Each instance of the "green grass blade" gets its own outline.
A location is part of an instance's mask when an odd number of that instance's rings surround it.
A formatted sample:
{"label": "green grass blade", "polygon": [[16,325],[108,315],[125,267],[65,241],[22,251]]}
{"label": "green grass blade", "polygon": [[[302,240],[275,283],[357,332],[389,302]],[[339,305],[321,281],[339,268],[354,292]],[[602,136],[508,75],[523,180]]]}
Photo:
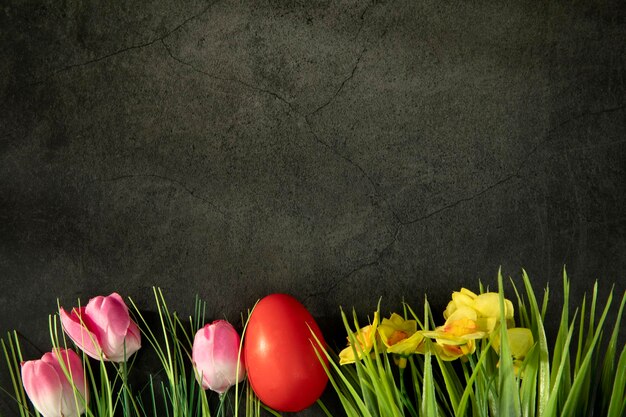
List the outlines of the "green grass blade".
{"label": "green grass blade", "polygon": [[508,338],[508,334],[506,324],[506,312],[505,308],[503,282],[501,272],[499,270],[498,275],[499,298],[500,318],[500,362],[498,374],[498,410],[500,416],[515,417],[521,416],[521,410],[519,400],[519,395]]}
{"label": "green grass blade", "polygon": [[[549,400],[544,410],[544,415],[548,417],[555,417],[559,415],[558,412],[560,406],[559,401],[560,386],[564,383],[564,369],[569,366],[568,361],[564,360],[560,362],[560,365],[554,378],[555,384],[550,393]],[[572,337],[574,332],[574,326],[576,318],[576,314],[575,314],[561,349],[564,351],[569,351]]]}
{"label": "green grass blade", "polygon": [[[523,279],[530,306],[531,323],[532,321],[531,329],[534,339],[537,343],[539,357],[537,386],[537,397],[538,401],[537,408],[537,417],[543,417],[545,409],[548,403],[550,396],[550,374],[549,353],[547,340],[543,323],[536,298],[529,278],[525,270],[523,270]],[[552,417],[549,413],[546,417]]]}
{"label": "green grass blade", "polygon": [[466,415],[466,411],[468,402],[470,398],[474,391],[474,384],[479,375],[483,375],[481,371],[483,365],[486,359],[490,352],[491,343],[488,343],[482,350],[479,359],[476,363],[472,365],[473,371],[471,375],[467,380],[461,397],[454,412],[455,417],[462,417]]}
{"label": "green grass blade", "polygon": [[[10,395],[16,402],[18,406],[20,417],[25,417],[30,415],[28,402],[26,396],[21,377],[21,372],[20,365],[22,358],[18,337],[16,332],[12,332],[7,335],[8,349],[3,338],[1,343],[10,377],[11,382],[13,389],[13,395]],[[37,416],[39,416],[39,412],[35,411]]]}
{"label": "green grass blade", "polygon": [[[343,406],[346,410],[351,410],[350,413],[354,412],[356,416],[360,415],[364,417],[372,417],[372,416],[366,404],[362,399],[360,394],[356,391],[353,384],[348,380],[341,367],[331,356],[316,335],[312,331],[312,336],[319,349],[314,350],[325,370],[334,389],[339,396]],[[338,382],[322,358],[321,353],[325,355],[329,363],[339,378]],[[357,411],[361,414],[356,415]],[[340,380],[343,384],[339,384]],[[342,314],[345,319],[345,314]]]}
{"label": "green grass blade", "polygon": [[626,402],[626,346],[624,346],[620,355],[620,356],[615,374],[613,389],[611,393],[609,406],[608,408],[607,417],[623,417],[624,413],[624,409]]}
{"label": "green grass blade", "polygon": [[438,416],[438,408],[435,393],[435,384],[433,376],[432,361],[432,355],[430,347],[431,342],[427,340],[426,342],[428,349],[424,356],[424,373],[422,393],[423,394],[421,412],[422,410],[422,417],[433,417]]}
{"label": "green grass blade", "polygon": [[[554,349],[554,353],[552,365],[552,369],[559,369],[562,347],[565,341],[569,328],[569,284],[565,270],[563,271],[563,301],[561,313],[561,317]],[[552,374],[551,385],[553,387],[555,374]]]}
{"label": "green grass blade", "polygon": [[622,316],[626,301],[626,293],[624,293],[622,297],[611,337],[604,355],[604,361],[602,369],[602,403],[601,412],[607,412],[609,405],[610,398],[609,393],[613,391],[613,389],[616,377],[615,361],[618,339]]}
{"label": "green grass blade", "polygon": [[444,361],[435,355],[444,381],[444,385],[447,395],[447,399],[450,403],[453,410],[459,409],[459,403],[463,393],[462,383],[459,379],[458,374],[449,362]]}
{"label": "green grass blade", "polygon": [[523,417],[534,417],[536,413],[537,388],[538,364],[538,351],[536,343],[528,353],[520,371],[521,375],[522,373],[520,392],[521,412]]}
{"label": "green grass blade", "polygon": [[[586,344],[588,346],[587,351],[575,375],[571,390],[563,409],[562,415],[566,416],[575,415],[575,411],[586,410],[588,404],[592,373],[592,362],[594,357],[597,357],[599,346],[599,340],[602,333],[602,329],[612,301],[612,292],[608,298],[605,307],[596,328],[592,328],[592,332],[589,336],[593,335],[593,337],[589,337]],[[591,312],[591,317],[595,314]],[[594,293],[594,299],[596,298]]]}

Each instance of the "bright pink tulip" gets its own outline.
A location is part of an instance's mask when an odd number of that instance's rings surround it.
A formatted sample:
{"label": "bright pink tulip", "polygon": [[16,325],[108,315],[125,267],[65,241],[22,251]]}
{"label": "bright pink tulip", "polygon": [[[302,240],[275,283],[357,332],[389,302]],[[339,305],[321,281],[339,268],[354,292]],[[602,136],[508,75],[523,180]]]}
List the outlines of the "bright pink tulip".
{"label": "bright pink tulip", "polygon": [[123,362],[141,347],[141,336],[137,325],[130,317],[128,308],[119,294],[114,293],[108,296],[99,296],[90,300],[86,307],[73,308],[70,315],[62,308],[60,308],[60,316],[63,327],[68,336],[88,355],[96,359],[102,359],[114,362]]}
{"label": "bright pink tulip", "polygon": [[243,363],[243,355],[241,355],[239,366],[237,365],[240,342],[240,336],[230,323],[223,320],[219,320],[205,326],[196,333],[192,349],[192,358],[203,389],[210,389],[221,394],[225,392],[230,386],[242,381],[245,375],[245,367]]}
{"label": "bright pink tulip", "polygon": [[[78,417],[85,411],[88,395],[82,363],[78,355],[72,350],[60,349],[44,354],[40,360],[32,360],[23,363],[21,371],[24,388],[35,407],[44,417]],[[59,362],[59,358],[63,360],[64,366]],[[77,389],[76,395],[73,387]],[[71,375],[70,379],[65,375]]]}

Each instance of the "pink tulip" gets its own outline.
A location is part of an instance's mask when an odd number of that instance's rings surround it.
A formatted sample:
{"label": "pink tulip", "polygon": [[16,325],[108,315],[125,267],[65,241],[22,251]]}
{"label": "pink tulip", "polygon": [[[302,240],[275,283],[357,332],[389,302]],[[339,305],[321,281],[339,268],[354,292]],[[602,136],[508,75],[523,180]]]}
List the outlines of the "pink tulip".
{"label": "pink tulip", "polygon": [[230,323],[223,320],[219,320],[205,326],[196,333],[192,349],[192,357],[197,373],[199,381],[204,389],[210,389],[221,394],[225,392],[230,386],[242,381],[245,375],[245,369],[242,355],[238,366],[238,356],[240,344],[240,336]]}
{"label": "pink tulip", "polygon": [[[24,388],[35,407],[44,417],[78,417],[85,411],[88,395],[82,363],[78,355],[73,350],[59,349],[47,353],[39,360],[32,360],[23,363],[21,371]],[[59,358],[63,360],[63,365],[59,362]],[[71,375],[70,379],[65,375]],[[75,395],[74,386],[77,391]]]}
{"label": "pink tulip", "polygon": [[108,296],[99,296],[90,300],[86,307],[73,308],[70,315],[60,307],[60,316],[64,330],[74,343],[88,355],[96,359],[102,359],[114,362],[123,362],[141,347],[141,336],[137,324],[131,320],[127,306],[119,294],[114,293]]}

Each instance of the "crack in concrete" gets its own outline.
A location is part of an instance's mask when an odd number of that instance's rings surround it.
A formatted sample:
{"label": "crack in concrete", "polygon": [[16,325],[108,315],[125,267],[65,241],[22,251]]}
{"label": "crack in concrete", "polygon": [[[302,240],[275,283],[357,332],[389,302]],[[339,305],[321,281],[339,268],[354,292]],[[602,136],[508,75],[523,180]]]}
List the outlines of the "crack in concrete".
{"label": "crack in concrete", "polygon": [[28,84],[28,86],[33,86],[41,84],[46,80],[53,76],[70,70],[75,68],[82,67],[106,60],[113,57],[130,51],[145,48],[164,40],[181,29],[192,21],[198,18],[207,12],[216,4],[221,0],[217,0],[208,4],[199,12],[185,19],[172,29],[167,32],[163,35],[146,42],[125,47],[98,57],[82,62],[67,65],[64,67],[51,71],[52,72],[43,78],[45,79]]}
{"label": "crack in concrete", "polygon": [[354,77],[357,69],[368,47],[364,47],[358,56],[350,74],[341,82],[339,86],[336,90],[334,94],[324,103],[311,112],[307,114],[307,117],[314,115],[329,105],[339,94],[342,90],[346,84],[348,82]]}
{"label": "crack in concrete", "polygon": [[356,40],[359,36],[363,29],[365,25],[365,16],[370,9],[374,6],[375,2],[373,1],[372,1],[365,7],[361,14],[359,18],[361,22],[359,27],[352,40]]}
{"label": "crack in concrete", "polygon": [[626,104],[621,104],[621,105],[593,111],[589,110],[575,115],[568,119],[560,123],[556,126],[548,130],[547,135],[549,135],[555,131],[568,124],[575,121],[588,116],[596,116],[616,112],[622,110],[626,108]]}
{"label": "crack in concrete", "polygon": [[400,224],[403,226],[414,224],[425,220],[442,212],[458,206],[459,204],[473,200],[502,185],[516,178],[521,178],[520,173],[530,159],[532,155],[538,151],[540,144],[536,144],[526,155],[514,172],[493,183],[474,194],[470,196],[462,198],[439,208],[424,215],[410,220],[401,221]]}
{"label": "crack in concrete", "polygon": [[[394,235],[388,244],[377,252],[373,260],[360,263],[334,281],[326,290],[308,294],[304,299],[327,295],[340,286],[352,276],[362,270],[379,265],[383,258],[397,241],[399,233],[403,227],[423,221],[438,214],[480,197],[508,182],[520,177],[520,173],[530,158],[545,142],[535,145],[513,173],[506,176],[470,196],[462,198],[428,213],[410,220],[402,220],[389,201],[379,190],[379,186],[361,165],[340,152],[328,143],[320,138],[313,127],[310,118],[331,104],[338,96],[349,81],[353,79],[367,49],[363,48],[356,60],[349,75],[343,79],[331,97],[314,110],[307,114],[303,114],[297,110],[295,106],[283,96],[273,91],[259,87],[239,79],[218,76],[197,68],[192,64],[184,61],[174,55],[164,39],[160,39],[170,57],[178,63],[189,67],[195,71],[217,80],[237,83],[249,89],[270,95],[287,106],[292,117],[301,118],[307,127],[309,133],[317,144],[322,146],[334,155],[357,170],[364,179],[369,183],[378,199],[383,201],[396,223]],[[620,110],[625,106],[584,113],[563,122],[548,132],[549,133],[572,121],[587,115],[597,115]],[[362,20],[369,7],[361,15]]]}
{"label": "crack in concrete", "polygon": [[[462,198],[424,215],[408,221],[399,221],[402,226],[413,224],[427,219],[442,212],[455,207],[459,204],[473,200],[515,178],[520,178],[520,173],[532,155],[538,151],[540,147],[542,147],[553,141],[546,139],[534,146],[517,168],[514,173],[510,174],[476,193],[468,197]],[[623,110],[626,105],[622,105],[594,111],[587,111],[574,116],[560,123],[556,126],[547,131],[546,136],[550,136],[554,132],[566,125],[572,122],[588,116],[595,116]]]}
{"label": "crack in concrete", "polygon": [[594,111],[588,111],[579,116],[579,118],[588,115],[598,115],[615,112],[626,108],[626,104],[621,104],[621,105],[605,109],[602,109]]}
{"label": "crack in concrete", "polygon": [[[254,91],[270,95],[289,107],[291,117],[300,118],[303,120],[315,142],[319,143],[334,155],[357,169],[372,187],[375,194],[386,205],[396,222],[400,222],[399,217],[385,196],[378,192],[378,186],[367,172],[356,162],[341,153],[319,137],[313,128],[309,118],[314,112],[307,114],[303,114],[297,110],[295,106],[283,96],[273,91],[259,87],[245,81],[239,79],[227,77],[223,77],[198,68],[192,64],[181,59],[174,55],[170,48],[164,40],[160,40],[163,46],[172,59],[182,65],[187,67],[196,72],[216,80],[236,83]],[[366,49],[365,47],[358,57],[349,76],[343,81],[335,93],[320,109],[329,104],[339,93],[343,87],[353,76]]]}
{"label": "crack in concrete", "polygon": [[211,201],[203,197],[196,194],[196,191],[190,188],[185,184],[179,180],[156,174],[128,174],[115,177],[99,179],[87,182],[86,184],[92,184],[96,182],[115,182],[128,179],[141,178],[152,178],[164,181],[177,186],[194,198],[206,204],[226,218],[228,217],[227,213],[220,208]]}
{"label": "crack in concrete", "polygon": [[159,39],[155,39],[148,42],[127,47],[93,59],[79,63],[71,64],[53,71],[50,75],[55,75],[76,68],[85,66],[105,60],[132,50],[141,49],[150,46],[159,41]]}
{"label": "crack in concrete", "polygon": [[441,207],[422,216],[406,221],[402,221],[400,225],[405,226],[417,223],[427,219],[447,210],[453,208],[462,203],[470,201],[475,199],[479,197],[493,189],[515,178],[519,178],[518,174],[510,174],[502,179],[490,185],[476,193],[470,196],[459,199],[451,203]]}
{"label": "crack in concrete", "polygon": [[384,195],[378,191],[379,187],[363,167],[352,159],[339,152],[329,144],[321,139],[319,137],[313,128],[307,115],[303,116],[303,117],[310,133],[313,137],[315,141],[327,149],[333,154],[355,168],[367,181],[373,189],[375,196],[382,200],[396,222],[400,223],[400,219],[393,207]]}
{"label": "crack in concrete", "polygon": [[199,73],[215,80],[229,82],[239,84],[251,90],[252,90],[270,95],[288,106],[294,112],[298,113],[292,103],[287,100],[286,98],[279,94],[266,88],[258,87],[243,80],[231,77],[223,77],[198,68],[191,63],[184,61],[173,54],[170,48],[163,38],[161,42],[169,56],[175,61],[184,66],[188,67],[195,72]]}
{"label": "crack in concrete", "polygon": [[377,266],[379,265],[385,255],[390,251],[392,247],[397,241],[400,230],[399,226],[396,228],[393,236],[389,243],[378,252],[373,260],[358,264],[345,274],[333,281],[331,285],[324,290],[307,294],[303,300],[305,301],[311,298],[323,296],[326,296],[334,291],[338,287],[348,280],[351,276],[367,268]]}
{"label": "crack in concrete", "polygon": [[586,146],[572,147],[570,147],[564,150],[566,152],[574,152],[592,150],[600,149],[614,146],[619,145],[626,143],[626,139],[622,139],[622,140],[615,141],[595,144]]}

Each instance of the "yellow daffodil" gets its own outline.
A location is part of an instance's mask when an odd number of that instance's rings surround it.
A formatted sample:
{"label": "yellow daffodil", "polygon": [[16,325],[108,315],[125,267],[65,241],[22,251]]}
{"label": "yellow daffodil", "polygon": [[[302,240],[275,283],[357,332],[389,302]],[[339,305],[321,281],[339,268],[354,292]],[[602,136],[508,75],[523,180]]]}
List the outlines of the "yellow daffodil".
{"label": "yellow daffodil", "polygon": [[444,312],[444,319],[447,319],[457,308],[465,306],[466,307],[472,307],[473,303],[477,296],[475,293],[463,287],[459,292],[453,292],[452,296],[452,300],[448,304],[446,309]]}
{"label": "yellow daffodil", "polygon": [[408,356],[419,352],[423,353],[423,343],[424,337],[417,330],[417,322],[414,320],[406,320],[399,315],[394,313],[389,319],[385,318],[379,327],[378,331],[382,342],[386,348],[388,353],[393,354],[394,362],[402,369],[406,367]]}
{"label": "yellow daffodil", "polygon": [[[499,293],[488,292],[479,295],[474,299],[473,307],[481,317],[500,317]],[[514,308],[512,303],[509,299],[504,299],[505,309],[505,316],[507,320],[513,318],[514,312]]]}
{"label": "yellow daffodil", "polygon": [[[511,355],[515,359],[519,359],[523,360],[535,343],[532,332],[528,329],[521,327],[515,327],[511,329],[506,329],[506,332],[509,339],[509,347],[511,351]],[[500,353],[500,332],[495,332],[491,338],[491,346],[496,352]]]}
{"label": "yellow daffodil", "polygon": [[471,354],[475,351],[476,347],[474,340],[466,340],[463,345],[458,345],[442,343],[437,342],[431,345],[433,349],[433,353],[437,355],[441,359],[445,361],[451,361],[465,356]]}
{"label": "yellow daffodil", "polygon": [[349,345],[339,353],[340,365],[350,364],[355,362],[358,357],[359,361],[364,355],[370,354],[375,343],[378,343],[377,330],[379,323],[379,316],[377,311],[374,315],[374,319],[371,324],[361,328],[354,334],[354,339],[356,342],[356,346],[351,346],[349,338],[348,341]]}
{"label": "yellow daffodil", "polygon": [[[481,330],[491,334],[500,320],[500,316],[499,293],[489,292],[478,295],[474,301],[473,307],[476,311],[478,315],[478,323]],[[504,300],[505,310],[505,316],[508,324],[513,325],[514,308],[512,302],[507,299]]]}
{"label": "yellow daffodil", "polygon": [[445,333],[445,335],[459,338],[467,340],[471,340],[484,337],[486,335],[479,328],[477,324],[478,315],[477,315],[476,311],[468,307],[459,307],[453,314],[449,316],[444,325],[437,328]]}
{"label": "yellow daffodil", "polygon": [[443,326],[439,326],[433,331],[426,331],[422,332],[423,336],[435,339],[436,343],[433,346],[435,353],[445,360],[452,360],[457,358],[474,352],[476,346],[474,340],[486,337],[486,333],[480,330],[477,324],[478,315],[474,309],[466,306],[460,306],[450,315]]}
{"label": "yellow daffodil", "polygon": [[[524,359],[534,344],[533,336],[531,330],[526,328],[508,328],[507,333],[511,355],[513,359],[513,363],[515,374],[517,375]],[[492,348],[499,354],[500,352],[500,332],[494,332],[491,337]]]}
{"label": "yellow daffodil", "polygon": [[[464,307],[469,308],[475,311],[477,315],[476,322],[480,330],[489,334],[495,329],[500,320],[499,294],[494,292],[489,292],[478,295],[463,287],[461,290],[452,294],[452,299],[448,304],[443,316],[446,320],[459,309]],[[504,299],[505,309],[505,316],[507,321],[507,325],[511,327],[514,326],[514,307],[510,300]]]}
{"label": "yellow daffodil", "polygon": [[401,342],[416,333],[417,329],[417,324],[415,320],[406,320],[396,313],[393,313],[390,318],[384,318],[378,328],[379,334],[384,345],[389,348]]}
{"label": "yellow daffodil", "polygon": [[404,339],[393,345],[387,348],[387,352],[403,356],[407,356],[416,353],[424,353],[424,336],[422,332],[416,332],[409,337]]}

